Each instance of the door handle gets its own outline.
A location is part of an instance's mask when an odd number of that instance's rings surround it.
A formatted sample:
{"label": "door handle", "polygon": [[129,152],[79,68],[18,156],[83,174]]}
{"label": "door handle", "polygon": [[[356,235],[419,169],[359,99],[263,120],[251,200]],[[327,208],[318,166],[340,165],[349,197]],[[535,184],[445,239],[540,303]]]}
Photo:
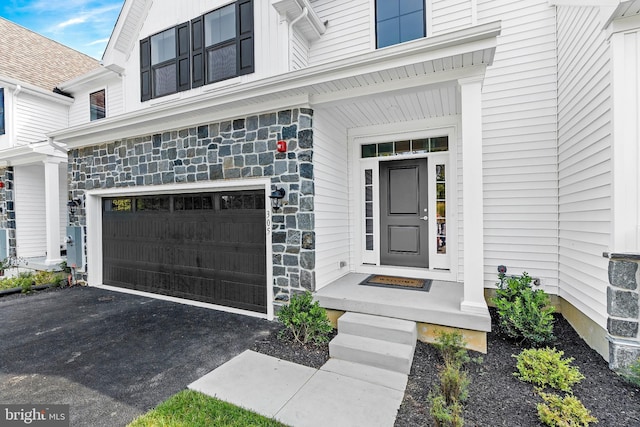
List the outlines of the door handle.
{"label": "door handle", "polygon": [[419,217],[420,220],[426,221],[428,220],[428,216],[426,215],[422,217]]}

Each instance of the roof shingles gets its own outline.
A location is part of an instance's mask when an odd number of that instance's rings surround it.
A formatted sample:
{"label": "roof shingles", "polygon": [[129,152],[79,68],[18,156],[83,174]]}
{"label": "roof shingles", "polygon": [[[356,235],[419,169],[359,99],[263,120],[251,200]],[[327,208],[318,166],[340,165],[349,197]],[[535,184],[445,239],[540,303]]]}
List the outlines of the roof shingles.
{"label": "roof shingles", "polygon": [[86,73],[101,66],[97,60],[0,17],[0,74],[16,80],[34,85],[46,90],[52,90],[61,83]]}

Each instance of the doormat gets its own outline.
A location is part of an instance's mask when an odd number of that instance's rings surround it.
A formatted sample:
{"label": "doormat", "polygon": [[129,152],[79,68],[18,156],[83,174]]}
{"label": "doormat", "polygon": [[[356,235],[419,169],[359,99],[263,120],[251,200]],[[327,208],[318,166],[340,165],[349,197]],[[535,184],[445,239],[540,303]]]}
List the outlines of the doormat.
{"label": "doormat", "polygon": [[375,286],[381,287],[409,289],[427,292],[429,291],[432,283],[432,279],[427,279],[407,278],[394,276],[378,275],[371,275],[361,282],[360,285]]}

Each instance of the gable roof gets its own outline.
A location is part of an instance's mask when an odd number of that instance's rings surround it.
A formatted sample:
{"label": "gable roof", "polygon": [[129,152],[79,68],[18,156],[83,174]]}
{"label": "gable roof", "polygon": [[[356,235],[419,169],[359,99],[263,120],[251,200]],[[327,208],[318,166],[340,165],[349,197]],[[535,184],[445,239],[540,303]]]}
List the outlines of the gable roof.
{"label": "gable roof", "polygon": [[59,84],[101,66],[97,60],[0,17],[0,74],[22,82],[31,84],[46,90],[51,91]]}

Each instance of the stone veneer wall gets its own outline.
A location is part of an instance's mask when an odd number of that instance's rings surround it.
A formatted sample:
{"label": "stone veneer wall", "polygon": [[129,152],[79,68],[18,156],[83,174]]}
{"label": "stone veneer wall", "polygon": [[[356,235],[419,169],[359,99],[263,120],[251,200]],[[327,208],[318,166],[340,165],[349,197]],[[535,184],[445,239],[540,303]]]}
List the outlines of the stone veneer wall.
{"label": "stone veneer wall", "polygon": [[8,167],[6,168],[0,168],[0,181],[4,182],[4,187],[0,191],[0,206],[4,206],[0,214],[0,229],[6,229],[8,234],[8,249],[10,257],[16,257],[17,252],[16,235],[16,219],[14,200],[14,176],[13,167]]}
{"label": "stone veneer wall", "polygon": [[611,368],[616,370],[625,368],[640,358],[640,337],[639,333],[640,311],[640,291],[638,287],[640,254],[614,254],[605,254],[609,259],[609,285],[607,289],[607,307],[608,315],[607,328],[609,335],[609,364]]}
{"label": "stone veneer wall", "polygon": [[[286,190],[285,205],[272,216],[273,229],[272,233],[274,296],[277,305],[287,301],[292,293],[315,289],[315,260],[313,148],[312,110],[301,108],[239,118],[102,144],[70,151],[68,167],[70,187],[69,199],[82,199],[86,190],[98,189],[184,183],[229,179],[238,180],[259,177],[270,177],[271,183]],[[70,221],[70,225],[87,227],[84,206],[80,206]],[[277,140],[287,140],[287,152],[277,153]]]}

